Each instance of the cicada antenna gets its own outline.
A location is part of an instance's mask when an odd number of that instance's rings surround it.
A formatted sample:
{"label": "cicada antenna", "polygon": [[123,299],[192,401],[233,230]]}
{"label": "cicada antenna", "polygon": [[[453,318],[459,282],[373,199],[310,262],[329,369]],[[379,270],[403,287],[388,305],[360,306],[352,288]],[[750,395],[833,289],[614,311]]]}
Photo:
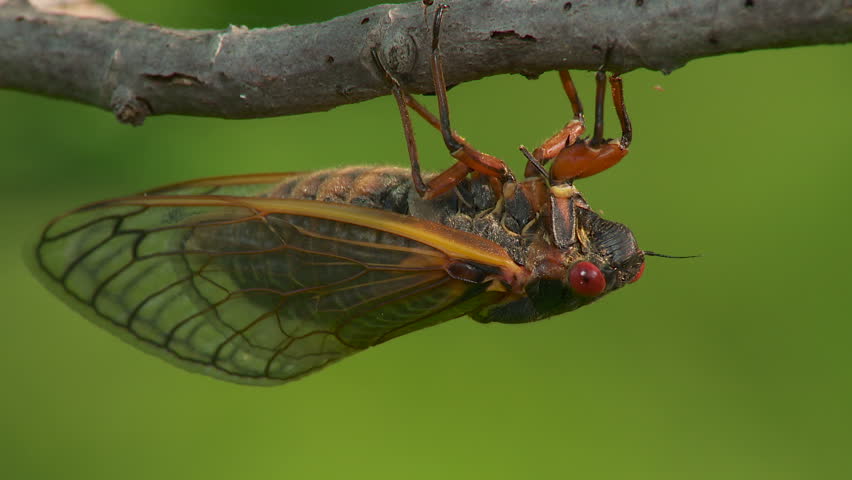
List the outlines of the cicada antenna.
{"label": "cicada antenna", "polygon": [[666,258],[675,259],[681,259],[698,258],[704,256],[700,254],[696,255],[678,256],[663,254],[651,251],[643,251],[644,256],[650,256]]}

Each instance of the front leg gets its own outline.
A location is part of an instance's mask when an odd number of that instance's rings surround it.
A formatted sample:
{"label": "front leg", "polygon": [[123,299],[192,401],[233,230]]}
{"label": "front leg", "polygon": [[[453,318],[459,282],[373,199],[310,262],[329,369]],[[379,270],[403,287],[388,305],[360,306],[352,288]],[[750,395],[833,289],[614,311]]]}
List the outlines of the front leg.
{"label": "front leg", "polygon": [[[562,129],[542,143],[531,155],[542,165],[554,158],[567,147],[575,143],[580,136],[585,132],[585,124],[583,108],[576,89],[569,72],[562,69],[559,74],[563,88],[572,106],[573,117]],[[525,177],[529,178],[538,175],[538,170],[532,163],[528,163],[525,170]]]}

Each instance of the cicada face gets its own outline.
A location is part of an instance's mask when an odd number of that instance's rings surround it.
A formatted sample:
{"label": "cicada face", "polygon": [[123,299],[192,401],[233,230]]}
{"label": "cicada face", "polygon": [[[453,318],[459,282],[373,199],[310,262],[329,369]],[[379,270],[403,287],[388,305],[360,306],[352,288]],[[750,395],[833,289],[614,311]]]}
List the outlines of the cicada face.
{"label": "cicada face", "polygon": [[605,295],[639,279],[644,271],[644,253],[639,247],[633,234],[625,225],[604,219],[589,208],[576,208],[576,227],[573,231],[574,240],[561,249],[553,244],[552,237],[542,232],[539,241],[532,246],[527,264],[533,271],[530,281],[526,283],[523,295],[500,304],[489,306],[474,314],[474,318],[481,322],[518,323],[532,322],[574,310],[597,300]]}
{"label": "cicada face", "polygon": [[[585,291],[592,298],[597,298],[606,293],[611,292],[638,280],[644,271],[644,252],[639,248],[635,237],[628,227],[620,223],[604,219],[590,209],[578,209],[578,216],[581,234],[586,240],[581,242],[581,248],[587,252],[585,261],[593,263],[600,271],[604,281],[597,280],[596,273],[570,267],[567,283],[582,296]],[[602,282],[605,286],[599,295],[595,295]],[[594,275],[596,280],[590,279]]]}

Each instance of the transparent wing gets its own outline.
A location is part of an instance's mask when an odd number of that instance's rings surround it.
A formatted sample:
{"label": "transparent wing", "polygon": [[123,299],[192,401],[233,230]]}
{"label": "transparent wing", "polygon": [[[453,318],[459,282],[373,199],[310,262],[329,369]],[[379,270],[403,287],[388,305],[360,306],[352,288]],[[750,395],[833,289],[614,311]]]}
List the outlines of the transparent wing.
{"label": "transparent wing", "polygon": [[208,195],[254,197],[265,195],[268,192],[273,191],[275,186],[286,180],[306,175],[305,173],[293,172],[268,173],[212,177],[192,180],[168,185],[144,192],[144,195]]}
{"label": "transparent wing", "polygon": [[46,284],[85,316],[129,342],[182,367],[239,383],[267,384],[282,383],[304,375],[353,353],[402,334],[460,316],[496,298],[487,281],[462,281],[448,275],[450,263],[468,259],[495,269],[516,267],[501,249],[489,241],[432,223],[397,214],[346,205],[310,201],[199,195],[154,196],[128,197],[91,205],[54,220],[44,231],[35,248],[36,262]]}

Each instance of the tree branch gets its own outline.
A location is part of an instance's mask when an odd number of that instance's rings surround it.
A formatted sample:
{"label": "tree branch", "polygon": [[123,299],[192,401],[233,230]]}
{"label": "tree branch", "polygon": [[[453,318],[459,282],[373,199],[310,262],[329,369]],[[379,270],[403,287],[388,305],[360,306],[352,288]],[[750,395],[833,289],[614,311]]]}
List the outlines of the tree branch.
{"label": "tree branch", "polygon": [[[432,91],[428,61],[429,35],[423,4],[380,5],[321,23],[256,29],[234,26],[224,30],[178,30],[121,19],[107,20],[46,13],[21,0],[0,0],[0,87],[65,98],[111,110],[121,121],[140,125],[147,115],[176,114],[233,118],[253,118],[321,111],[387,94],[388,89],[373,64],[369,49],[376,47],[385,62],[413,94]],[[852,41],[852,3],[848,0],[692,0],[680,2],[608,0],[547,1],[521,0],[455,0],[446,15],[441,39],[448,83],[455,84],[497,74],[516,73],[531,76],[559,68],[596,69],[603,61],[605,49],[613,47],[607,68],[620,73],[643,67],[668,73],[692,59],[740,51]]]}

